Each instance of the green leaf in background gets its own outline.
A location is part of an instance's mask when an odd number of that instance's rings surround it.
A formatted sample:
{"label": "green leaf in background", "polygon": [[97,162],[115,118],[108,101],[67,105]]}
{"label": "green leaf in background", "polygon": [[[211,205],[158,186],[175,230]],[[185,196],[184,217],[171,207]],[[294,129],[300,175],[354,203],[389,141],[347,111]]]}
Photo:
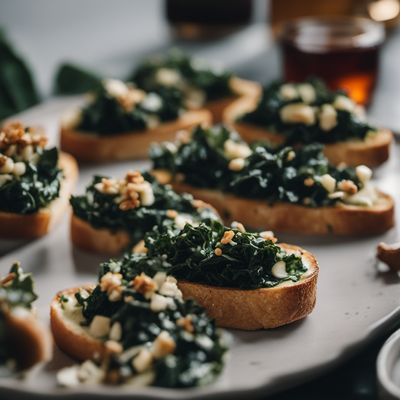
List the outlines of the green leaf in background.
{"label": "green leaf in background", "polygon": [[66,63],[61,65],[56,73],[55,78],[55,88],[54,90],[56,94],[79,94],[95,90],[101,88],[101,78],[93,72],[85,69],[81,67],[71,64]]}
{"label": "green leaf in background", "polygon": [[33,79],[31,72],[23,59],[17,55],[9,41],[5,37],[4,33],[0,30],[0,120],[25,109],[39,102],[39,97]]}

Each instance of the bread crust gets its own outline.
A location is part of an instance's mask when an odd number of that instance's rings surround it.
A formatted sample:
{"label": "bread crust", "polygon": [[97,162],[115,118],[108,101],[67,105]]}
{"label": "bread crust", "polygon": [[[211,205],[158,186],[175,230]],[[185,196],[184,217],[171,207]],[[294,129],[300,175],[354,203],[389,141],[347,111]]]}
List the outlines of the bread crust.
{"label": "bread crust", "polygon": [[52,230],[64,214],[69,204],[69,198],[72,191],[78,178],[78,167],[74,158],[69,154],[60,152],[59,167],[64,171],[65,177],[61,183],[60,196],[49,204],[48,207],[44,208],[33,214],[24,215],[15,213],[0,212],[0,238],[9,239],[32,239],[42,237]]}
{"label": "bread crust", "polygon": [[222,122],[224,110],[233,103],[240,98],[244,96],[252,98],[258,98],[261,92],[261,87],[259,83],[248,80],[242,79],[237,77],[233,77],[230,81],[230,87],[233,93],[229,96],[224,97],[220,99],[212,100],[205,103],[205,108],[211,112],[213,121],[214,123],[218,123]]}
{"label": "bread crust", "polygon": [[121,230],[112,231],[106,228],[94,228],[87,222],[72,214],[71,219],[71,239],[74,245],[83,250],[110,256],[118,256],[126,249],[130,242],[129,234],[125,231]]}
{"label": "bread crust", "polygon": [[210,111],[206,110],[194,110],[186,112],[176,120],[163,123],[156,128],[122,133],[109,135],[100,135],[90,132],[83,132],[72,129],[61,128],[60,144],[62,149],[74,155],[79,161],[88,162],[98,162],[98,163],[111,161],[146,158],[151,143],[161,141],[173,140],[177,130],[184,129],[189,129],[200,124],[210,125],[212,121],[212,117]]}
{"label": "bread crust", "polygon": [[8,336],[9,340],[17,361],[18,369],[23,370],[28,369],[41,362],[49,361],[52,356],[53,342],[49,330],[40,323],[31,311],[23,310],[23,313],[12,310],[9,310],[4,312]]}
{"label": "bread crust", "polygon": [[92,291],[94,287],[93,285],[83,285],[85,286],[67,289],[59,292],[57,294],[53,299],[50,306],[50,324],[54,340],[57,346],[65,353],[77,360],[82,361],[92,358],[96,356],[102,357],[106,350],[104,342],[93,337],[78,324],[65,318],[59,301],[61,296],[64,295],[68,296],[73,295],[83,288],[88,291]]}
{"label": "bread crust", "polygon": [[362,207],[351,205],[340,205],[332,207],[320,207],[314,208],[288,203],[280,202],[270,205],[264,200],[250,199],[215,190],[198,188],[182,183],[172,181],[171,175],[166,171],[152,171],[159,181],[163,183],[170,183],[176,192],[189,192],[195,197],[213,205],[224,219],[225,223],[229,223],[235,220],[240,221],[252,228],[264,230],[272,230],[277,232],[310,235],[367,236],[381,234],[394,226],[394,201],[392,197],[379,191],[379,199],[377,204],[371,207]]}
{"label": "bread crust", "polygon": [[[368,137],[364,140],[353,139],[339,142],[326,144],[324,147],[324,154],[332,164],[336,165],[343,162],[350,166],[365,165],[372,167],[377,167],[389,159],[390,146],[393,139],[393,133],[386,129],[379,129],[377,133]],[[239,132],[245,142],[251,142],[267,140],[276,145],[284,144],[285,140],[285,136],[268,130],[268,129],[249,123],[236,121],[239,116],[253,109],[256,105],[254,98],[242,98],[233,103],[225,109],[223,118],[224,122]]]}
{"label": "bread crust", "polygon": [[193,298],[206,309],[209,316],[214,319],[219,327],[247,330],[268,329],[279,327],[304,318],[312,312],[316,302],[316,291],[319,268],[315,257],[307,251],[293,245],[281,244],[282,249],[300,253],[303,259],[307,261],[312,271],[310,275],[296,283],[291,283],[271,288],[264,288],[252,290],[245,290],[213,286],[185,281],[179,281],[178,286],[182,292],[185,299]]}

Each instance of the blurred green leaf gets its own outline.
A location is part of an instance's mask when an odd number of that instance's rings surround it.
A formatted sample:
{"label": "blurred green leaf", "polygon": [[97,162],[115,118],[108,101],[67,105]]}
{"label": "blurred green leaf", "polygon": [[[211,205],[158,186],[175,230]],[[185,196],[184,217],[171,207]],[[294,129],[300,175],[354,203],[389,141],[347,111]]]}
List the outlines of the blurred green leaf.
{"label": "blurred green leaf", "polygon": [[31,72],[25,62],[14,50],[11,44],[7,39],[0,29],[0,120],[25,109],[39,102],[39,97],[35,86]]}

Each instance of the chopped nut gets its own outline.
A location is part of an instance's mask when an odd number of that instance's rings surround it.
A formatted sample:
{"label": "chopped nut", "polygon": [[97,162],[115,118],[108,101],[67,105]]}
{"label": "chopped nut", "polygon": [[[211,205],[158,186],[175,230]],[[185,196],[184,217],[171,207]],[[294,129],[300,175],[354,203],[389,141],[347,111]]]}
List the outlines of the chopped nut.
{"label": "chopped nut", "polygon": [[147,253],[148,249],[145,247],[145,243],[144,240],[140,240],[132,249],[132,252],[135,253]]}
{"label": "chopped nut", "polygon": [[123,200],[119,205],[120,210],[125,211],[127,211],[135,208],[139,206],[140,204],[141,203],[137,200]]}
{"label": "chopped nut", "polygon": [[332,177],[332,176],[328,174],[325,174],[320,177],[320,182],[327,192],[330,193],[334,192],[336,185],[336,179]]}
{"label": "chopped nut", "polygon": [[110,328],[110,318],[103,316],[100,315],[96,315],[93,319],[89,327],[89,331],[91,335],[92,335],[96,338],[101,338],[107,336],[109,332]]}
{"label": "chopped nut", "polygon": [[100,287],[101,291],[106,292],[109,297],[110,301],[117,301],[121,298],[122,292],[121,283],[122,285],[122,275],[118,273],[107,272],[100,280]]}
{"label": "chopped nut", "polygon": [[140,171],[129,171],[126,175],[125,179],[127,183],[142,183],[144,182],[144,178],[141,173]]}
{"label": "chopped nut", "polygon": [[315,182],[313,178],[309,177],[304,180],[304,184],[305,186],[309,187],[313,186]]}
{"label": "chopped nut", "polygon": [[153,343],[152,353],[155,358],[162,358],[169,354],[173,353],[175,351],[176,345],[175,341],[174,340],[167,331],[162,331],[157,337]]}
{"label": "chopped nut", "polygon": [[319,122],[320,126],[323,131],[331,131],[337,124],[337,113],[335,109],[332,105],[328,104],[324,104],[323,106],[322,104],[321,110],[319,116]]}
{"label": "chopped nut", "polygon": [[264,232],[260,232],[259,234],[263,239],[273,241],[271,242],[276,243],[278,239],[277,239],[272,231],[262,231]]}
{"label": "chopped nut", "polygon": [[372,175],[372,170],[368,167],[364,165],[360,165],[356,167],[356,174],[359,180],[364,184],[368,182],[371,179]]}
{"label": "chopped nut", "polygon": [[244,159],[251,155],[252,151],[249,146],[245,143],[239,143],[234,141],[230,139],[229,139],[225,141],[224,146],[224,152],[227,158],[231,160],[236,158],[240,158]]}
{"label": "chopped nut", "polygon": [[233,221],[231,225],[232,227],[232,228],[236,229],[243,233],[247,232],[246,231],[246,230],[243,224],[239,222],[235,221],[234,222]]}
{"label": "chopped nut", "polygon": [[157,285],[153,280],[153,279],[143,273],[141,275],[137,276],[133,279],[132,284],[133,287],[136,292],[146,296],[153,293],[157,290]]}
{"label": "chopped nut", "polygon": [[222,254],[222,250],[221,248],[217,248],[214,250],[214,254],[217,256],[221,256]]}
{"label": "chopped nut", "polygon": [[389,269],[396,271],[400,271],[400,242],[389,245],[385,243],[381,242],[377,248],[377,258],[381,261],[388,265]]}
{"label": "chopped nut", "polygon": [[0,155],[0,173],[5,174],[9,174],[13,172],[14,168],[14,163],[13,159],[7,157],[2,155]]}
{"label": "chopped nut", "polygon": [[287,161],[291,161],[296,157],[296,153],[292,150],[288,152],[287,157]]}
{"label": "chopped nut", "polygon": [[285,100],[291,100],[297,98],[299,94],[298,93],[294,85],[292,84],[284,84],[280,87],[279,91],[279,95]]}
{"label": "chopped nut", "polygon": [[280,117],[283,122],[291,124],[297,123],[301,123],[307,125],[313,125],[315,122],[315,113],[313,107],[302,103],[293,103],[285,106],[280,110]]}
{"label": "chopped nut", "polygon": [[234,238],[235,234],[232,230],[230,230],[225,232],[220,242],[223,244],[227,244],[230,243],[233,238]]}
{"label": "chopped nut", "polygon": [[279,279],[283,279],[287,277],[288,275],[287,271],[286,270],[286,263],[283,261],[277,261],[273,266],[271,271],[273,276]]}
{"label": "chopped nut", "polygon": [[140,351],[137,356],[133,359],[132,364],[132,365],[138,373],[142,373],[150,368],[153,362],[153,357],[152,353],[147,349],[145,348],[141,350]]}
{"label": "chopped nut", "polygon": [[122,353],[123,349],[122,345],[116,341],[113,340],[109,340],[105,342],[105,347],[107,352],[112,353]]}
{"label": "chopped nut", "polygon": [[168,308],[171,303],[172,298],[168,298],[164,296],[154,293],[151,298],[150,305],[150,309],[154,312],[159,312],[163,311]]}
{"label": "chopped nut", "polygon": [[168,211],[167,209],[166,216],[171,219],[175,219],[178,215],[178,212],[175,210],[173,210],[169,209]]}
{"label": "chopped nut", "polygon": [[122,336],[122,327],[120,323],[115,321],[111,327],[109,334],[109,338],[113,341],[115,341],[117,342],[121,340]]}
{"label": "chopped nut", "polygon": [[187,317],[183,317],[177,320],[177,325],[180,326],[186,331],[190,333],[192,333],[194,332],[194,328],[191,316],[185,316]]}
{"label": "chopped nut", "polygon": [[352,195],[358,192],[358,188],[356,184],[353,181],[349,180],[343,180],[338,183],[338,188],[339,190],[351,195]]}

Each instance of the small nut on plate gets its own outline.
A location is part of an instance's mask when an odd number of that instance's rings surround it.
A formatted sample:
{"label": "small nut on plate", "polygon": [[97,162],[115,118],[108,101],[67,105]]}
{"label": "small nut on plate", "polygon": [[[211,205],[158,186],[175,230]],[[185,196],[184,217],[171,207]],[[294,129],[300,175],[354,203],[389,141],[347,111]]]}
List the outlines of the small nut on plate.
{"label": "small nut on plate", "polygon": [[377,247],[377,258],[381,261],[388,265],[389,268],[394,271],[400,271],[400,242],[389,245],[385,243],[381,242]]}

